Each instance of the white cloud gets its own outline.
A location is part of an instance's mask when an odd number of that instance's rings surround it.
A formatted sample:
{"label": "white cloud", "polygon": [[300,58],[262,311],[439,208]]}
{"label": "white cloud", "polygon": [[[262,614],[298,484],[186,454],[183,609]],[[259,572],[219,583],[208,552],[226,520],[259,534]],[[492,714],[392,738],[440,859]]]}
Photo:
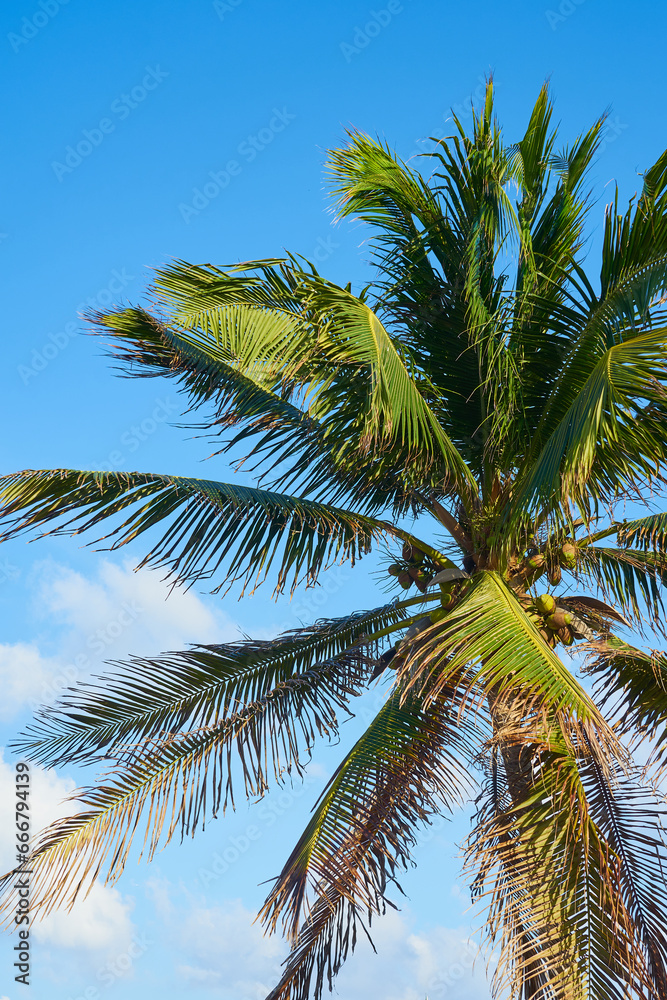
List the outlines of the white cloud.
{"label": "white cloud", "polygon": [[[455,928],[437,926],[415,932],[411,913],[391,912],[373,923],[372,933],[376,954],[361,932],[356,951],[348,959],[336,981],[336,994],[350,1000],[366,1000],[370,996],[381,996],[385,1000],[444,1000],[488,1000],[490,992],[485,972],[485,962],[465,927]],[[279,979],[287,948],[280,936],[265,936],[253,913],[237,898],[212,907],[190,898],[189,902],[166,908],[161,914],[171,938],[176,973],[186,990],[211,989],[223,1000],[262,1000]],[[168,882],[161,880],[159,890],[161,900],[170,895]]]}
{"label": "white cloud", "polygon": [[[54,677],[57,676],[59,665],[58,660],[43,657],[35,644],[18,643],[14,644],[0,644],[0,685],[3,695],[0,705],[0,720],[10,720],[26,705],[48,698]],[[63,675],[61,684],[66,683],[67,678]]]}
{"label": "white cloud", "polygon": [[88,577],[52,561],[39,562],[34,568],[35,616],[48,625],[49,656],[43,652],[40,641],[0,645],[0,684],[4,695],[0,704],[0,720],[8,721],[27,708],[33,711],[43,704],[52,703],[69,686],[103,670],[106,660],[138,655],[149,655],[187,647],[189,643],[206,643],[236,640],[240,637],[239,629],[221,609],[211,610],[194,591],[172,590],[156,571],[144,570],[135,573],[129,560],[122,565],[102,559],[94,576]]}
{"label": "white cloud", "polygon": [[[101,560],[91,578],[49,560],[36,565],[33,580],[37,615],[46,625],[49,655],[44,655],[40,641],[0,646],[0,681],[3,691],[1,718],[10,719],[24,709],[53,701],[66,687],[101,670],[105,659],[159,653],[167,650],[185,648],[189,642],[215,642],[238,638],[239,631],[222,611],[212,611],[193,591],[171,590],[158,573],[146,570],[134,573],[130,564]],[[119,958],[119,969],[100,967],[105,976],[124,976],[123,968],[130,968],[141,948],[133,938],[132,903],[116,889],[98,884],[69,911],[61,910],[34,924],[34,937],[51,955],[54,969],[66,963],[72,951],[87,964]],[[38,767],[31,767],[31,826],[35,833],[56,818],[73,813],[79,804],[62,802],[74,789],[74,781]],[[15,784],[14,764],[4,761],[0,749],[0,869],[5,872],[15,864],[14,820]]]}
{"label": "white cloud", "polygon": [[[29,796],[31,829],[34,833],[55,819],[72,813],[74,804],[62,802],[75,789],[75,783],[71,778],[60,777],[53,771],[31,766],[30,775],[30,792]],[[4,817],[0,825],[0,866],[3,872],[13,867],[16,850],[15,844],[14,806],[16,801],[15,790],[16,786],[14,762],[4,760],[4,751],[0,747],[0,816]]]}
{"label": "white cloud", "polygon": [[96,883],[86,897],[75,904],[71,911],[59,911],[51,914],[33,925],[33,933],[38,943],[59,948],[80,948],[91,951],[112,954],[127,951],[132,941],[133,927],[130,917],[133,902],[123,898],[118,890]]}
{"label": "white cloud", "polygon": [[224,998],[263,1000],[275,981],[286,950],[280,938],[264,936],[261,928],[255,921],[255,915],[238,900],[228,900],[223,906],[192,906],[181,925],[179,935],[179,946],[186,960],[177,963],[176,972],[188,987],[215,986]]}
{"label": "white cloud", "polygon": [[96,578],[85,576],[69,568],[50,562],[39,563],[39,604],[43,612],[72,629],[67,644],[71,655],[77,650],[94,660],[104,660],[110,656],[143,655],[181,648],[191,642],[209,642],[224,641],[240,637],[238,629],[227,615],[219,609],[213,612],[193,590],[172,589],[159,572],[146,569],[135,572],[129,559],[120,564],[104,559],[98,564]]}
{"label": "white cloud", "polygon": [[[114,954],[125,951],[131,942],[134,929],[130,918],[131,902],[122,898],[118,890],[96,884],[87,898],[77,902],[69,912],[61,910],[33,924],[34,937],[41,943],[60,948],[75,948],[97,953]],[[57,818],[77,812],[77,803],[63,801],[74,791],[75,783],[71,778],[58,776],[54,771],[32,765],[30,771],[29,794],[31,830],[34,834]],[[14,764],[4,760],[3,751],[0,747],[0,869],[4,872],[14,867],[16,855],[14,813],[16,780]]]}
{"label": "white cloud", "polygon": [[157,912],[159,912],[164,919],[172,915],[174,908],[172,902],[170,891],[170,887],[171,883],[164,877],[159,875],[147,878],[144,882],[144,887],[146,892]]}
{"label": "white cloud", "polygon": [[366,939],[360,939],[358,947],[339,975],[336,990],[348,1000],[361,1000],[369,995],[382,996],[384,1000],[424,1000],[425,995],[431,1000],[487,1000],[490,996],[483,957],[478,957],[478,945],[470,939],[470,932],[466,927],[454,928],[436,926],[417,933],[411,929],[411,915],[391,911],[373,926],[372,934],[376,955]]}

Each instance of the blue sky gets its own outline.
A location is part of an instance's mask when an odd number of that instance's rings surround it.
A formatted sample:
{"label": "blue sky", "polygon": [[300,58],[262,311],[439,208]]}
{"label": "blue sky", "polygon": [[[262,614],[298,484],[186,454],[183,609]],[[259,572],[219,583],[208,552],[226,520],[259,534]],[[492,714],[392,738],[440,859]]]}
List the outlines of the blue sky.
{"label": "blue sky", "polygon": [[[228,479],[232,474],[220,458],[202,466],[207,445],[172,426],[181,411],[172,385],[114,379],[97,341],[81,334],[80,310],[140,299],[153,267],[173,258],[221,264],[282,254],[286,248],[316,260],[327,277],[359,287],[369,279],[367,233],[354,223],[334,224],[323,173],[324,154],[351,127],[379,135],[405,157],[413,157],[429,135],[445,135],[452,106],[464,117],[490,71],[496,79],[498,112],[508,134],[519,136],[541,83],[549,78],[565,142],[609,110],[607,138],[592,174],[596,200],[590,216],[591,274],[594,278],[604,206],[617,184],[625,201],[666,144],[661,79],[665,30],[663,5],[642,0],[632,5],[596,0],[461,4],[425,0],[292,2],[183,0],[86,4],[81,0],[5,0],[0,12],[4,140],[0,249],[5,280],[2,383],[2,471],[48,467],[143,469]],[[0,998],[44,1000],[197,996],[205,1000],[260,1000],[284,953],[280,941],[263,939],[251,921],[267,887],[257,884],[277,873],[328,774],[379,702],[382,688],[371,693],[342,734],[340,746],[318,750],[305,789],[285,789],[260,806],[215,821],[193,843],[173,844],[149,865],[131,866],[114,888],[98,889],[86,903],[36,929],[31,990],[13,984],[10,940],[0,944]],[[0,714],[0,743],[6,743],[30,717],[30,706],[100,668],[104,659],[235,637],[242,631],[264,637],[313,617],[377,603],[373,560],[330,572],[324,590],[272,604],[268,590],[241,604],[197,592],[167,594],[158,574],[132,572],[142,547],[109,554],[79,548],[75,540],[54,539],[27,546],[21,539],[0,551],[0,675],[6,695]],[[470,822],[464,812],[424,836],[417,851],[418,869],[404,877],[407,900],[377,928],[378,958],[362,947],[340,978],[340,996],[399,1000],[487,998],[482,963],[470,974],[472,947],[465,943],[475,924],[454,860]],[[35,822],[50,819],[81,774],[34,773]],[[0,769],[0,805],[11,807],[14,761],[6,751]],[[0,837],[3,865],[12,847],[7,822]]]}

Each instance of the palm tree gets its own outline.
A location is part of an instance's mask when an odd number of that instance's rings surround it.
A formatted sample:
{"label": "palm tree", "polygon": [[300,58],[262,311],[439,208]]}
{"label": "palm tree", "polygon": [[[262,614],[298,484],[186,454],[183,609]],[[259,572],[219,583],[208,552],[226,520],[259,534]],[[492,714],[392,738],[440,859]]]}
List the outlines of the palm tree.
{"label": "palm tree", "polygon": [[[123,870],[134,834],[144,829],[148,856],[176,833],[190,834],[232,803],[239,786],[250,799],[302,774],[317,738],[336,735],[339,714],[381,674],[392,682],[379,712],[330,780],[263,907],[267,929],[282,927],[293,946],[271,1000],[319,998],[409,862],[420,825],[478,795],[465,866],[474,897],[485,906],[487,936],[500,947],[495,988],[519,999],[667,998],[667,850],[658,780],[666,758],[667,656],[631,646],[623,626],[663,633],[661,586],[667,579],[667,514],[653,512],[667,461],[666,331],[663,289],[667,286],[667,152],[644,174],[641,194],[622,212],[617,200],[606,210],[599,285],[584,271],[585,222],[593,200],[584,182],[604,133],[603,117],[570,146],[558,148],[548,90],[541,90],[522,139],[507,145],[494,118],[492,84],[468,134],[455,117],[452,137],[434,143],[428,180],[378,141],[357,133],[330,154],[329,169],[341,213],[372,225],[377,278],[358,295],[325,279],[301,258],[255,261],[221,269],[178,262],[157,272],[154,309],[126,308],[93,317],[127,376],[173,378],[202,416],[201,429],[256,470],[257,487],[138,472],[24,471],[0,480],[5,539],[35,527],[74,534],[112,520],[106,536],[114,549],[149,532],[145,565],[164,567],[176,582],[253,587],[270,578],[278,592],[316,583],[326,567],[388,546],[387,579],[398,595],[374,608],[288,632],[274,639],[205,646],[122,663],[99,684],[85,683],[43,711],[17,744],[28,758],[50,766],[104,759],[108,776],[79,794],[84,809],[41,833],[29,858],[34,912],[71,902],[102,873],[112,880]],[[7,914],[22,866],[4,878]],[[624,518],[628,500],[646,505],[639,519]],[[639,765],[630,753],[648,740]]]}

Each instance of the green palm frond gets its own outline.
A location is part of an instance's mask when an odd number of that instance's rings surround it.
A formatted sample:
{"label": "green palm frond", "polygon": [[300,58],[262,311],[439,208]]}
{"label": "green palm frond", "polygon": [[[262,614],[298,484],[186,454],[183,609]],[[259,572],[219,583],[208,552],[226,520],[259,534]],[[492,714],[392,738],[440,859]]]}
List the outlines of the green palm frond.
{"label": "green palm frond", "polygon": [[610,714],[619,719],[623,733],[632,737],[637,741],[647,739],[651,741],[651,761],[660,761],[664,755],[667,738],[667,656],[659,650],[644,650],[636,648],[614,636],[609,636],[605,640],[592,644],[588,670],[595,680],[598,697]]}
{"label": "green palm frond", "polygon": [[553,714],[578,719],[582,724],[598,726],[613,747],[614,739],[599,711],[576,679],[547,643],[510,589],[496,573],[485,571],[477,574],[468,586],[458,605],[439,623],[423,631],[414,641],[414,646],[399,674],[399,683],[409,690],[415,690],[426,699],[434,697],[460,672],[467,683],[472,700],[491,695],[494,699],[520,697],[525,711],[539,710],[545,718]]}
{"label": "green palm frond", "polygon": [[516,511],[538,506],[555,507],[571,498],[581,502],[586,495],[594,502],[612,500],[617,491],[635,488],[639,482],[650,482],[659,477],[667,454],[661,429],[664,392],[661,383],[665,376],[664,361],[667,327],[624,340],[608,348],[583,384],[567,412],[555,427],[536,460],[528,469],[522,486],[513,502]]}
{"label": "green palm frond", "polygon": [[473,477],[416,386],[406,356],[365,301],[319,276],[283,262],[280,271],[260,266],[261,262],[248,262],[227,273],[218,269],[176,265],[159,273],[157,288],[168,295],[176,324],[206,331],[236,359],[236,365],[256,377],[259,370],[269,383],[301,394],[312,417],[331,426],[331,433],[349,463],[366,458],[368,479],[375,475],[367,455],[391,451],[392,462],[411,463],[424,474],[434,465],[447,490],[475,490]]}
{"label": "green palm frond", "polygon": [[652,549],[659,553],[664,553],[667,549],[667,514],[657,513],[638,519],[625,521],[617,527],[618,545],[640,547],[646,550]]}
{"label": "green palm frond", "polygon": [[68,761],[84,764],[100,757],[116,758],[123,748],[217,725],[245,712],[245,726],[234,736],[251,796],[263,794],[268,784],[267,762],[276,780],[293,766],[300,772],[300,756],[309,753],[317,735],[337,734],[337,710],[348,711],[349,700],[363,690],[370,676],[377,633],[388,635],[413,623],[408,611],[417,603],[412,599],[286,632],[272,640],[245,640],[234,643],[201,646],[148,659],[138,658],[116,664],[116,671],[100,677],[100,682],[81,685],[64,695],[56,705],[42,710],[36,721],[14,745],[21,753],[43,766],[59,766]]}
{"label": "green palm frond", "polygon": [[583,549],[580,554],[579,570],[582,576],[592,582],[605,598],[613,602],[623,615],[631,619],[635,627],[642,630],[647,611],[653,627],[662,630],[664,617],[662,589],[667,582],[667,558],[640,550],[592,545]]}
{"label": "green palm frond", "polygon": [[195,427],[218,440],[221,435],[234,431],[218,448],[225,453],[242,446],[244,454],[238,464],[257,473],[259,483],[266,481],[270,490],[297,490],[310,498],[335,502],[353,499],[356,511],[372,515],[390,506],[396,516],[406,513],[414,502],[406,480],[387,462],[383,479],[375,472],[372,482],[367,479],[358,452],[347,462],[336,427],[319,421],[284,394],[279,380],[267,379],[259,366],[241,365],[234,351],[225,348],[210,330],[184,329],[177,332],[142,309],[130,308],[96,317],[97,331],[114,337],[111,354],[128,377],[164,376],[176,379],[189,398],[193,410],[208,404],[212,416]]}
{"label": "green palm frond", "polygon": [[[480,358],[476,346],[481,334],[479,330],[470,338],[470,296],[479,294],[464,287],[460,279],[469,256],[475,261],[478,237],[471,233],[472,220],[455,219],[440,191],[431,189],[415,171],[395,157],[380,141],[354,133],[345,149],[333,151],[329,164],[341,215],[356,215],[379,231],[374,238],[379,263],[386,278],[380,284],[379,304],[383,315],[399,328],[402,341],[411,347],[427,379],[420,387],[451,438],[476,471],[479,467],[479,442],[485,434],[483,426],[488,411],[480,384]],[[497,386],[486,374],[486,391],[493,393]],[[500,304],[497,298],[487,307],[495,311]],[[443,391],[434,395],[433,384],[437,384]]]}
{"label": "green palm frond", "polygon": [[271,1000],[296,1000],[321,999],[325,976],[330,983],[356,942],[357,930],[385,910],[387,888],[411,862],[411,849],[416,841],[416,826],[429,822],[436,813],[452,809],[472,786],[468,770],[473,754],[473,728],[459,723],[456,708],[457,693],[454,687],[426,708],[414,699],[402,703],[397,692],[391,696],[333,776],[315,808],[313,816],[266,901],[261,915],[270,928],[274,928],[281,915],[294,946],[280,982],[270,994]]}
{"label": "green palm frond", "polygon": [[[637,201],[633,197],[625,214],[621,215],[618,210],[618,191],[612,206],[608,206],[605,222],[601,277],[602,295],[624,283],[628,274],[646,266],[650,266],[655,259],[667,256],[667,154],[663,153],[656,162],[644,175],[643,189]],[[662,278],[657,280],[644,299],[644,304],[648,306],[654,294],[665,289],[664,273]]]}
{"label": "green palm frond", "polygon": [[661,254],[629,271],[620,285],[609,288],[604,298],[599,298],[588,284],[582,271],[577,267],[576,286],[564,305],[553,311],[546,321],[554,330],[554,345],[558,352],[550,372],[545,372],[544,392],[540,393],[538,403],[539,420],[534,446],[544,447],[553,427],[563,419],[581,392],[586,379],[590,378],[610,347],[640,333],[665,324],[665,312],[655,307],[647,311],[646,303],[651,301],[653,290],[667,281],[667,254]]}
{"label": "green palm frond", "polygon": [[180,582],[222,577],[215,590],[237,581],[256,586],[266,578],[273,562],[279,560],[276,592],[290,585],[293,589],[302,577],[314,584],[320,572],[338,560],[354,561],[371,550],[372,543],[387,533],[389,526],[365,516],[296,497],[248,487],[182,477],[139,473],[88,472],[73,470],[29,470],[0,479],[0,528],[4,528],[3,539],[57,520],[58,525],[46,533],[81,533],[116,515],[126,514],[124,521],[105,535],[114,550],[166,520],[169,526],[140,564],[164,567]]}

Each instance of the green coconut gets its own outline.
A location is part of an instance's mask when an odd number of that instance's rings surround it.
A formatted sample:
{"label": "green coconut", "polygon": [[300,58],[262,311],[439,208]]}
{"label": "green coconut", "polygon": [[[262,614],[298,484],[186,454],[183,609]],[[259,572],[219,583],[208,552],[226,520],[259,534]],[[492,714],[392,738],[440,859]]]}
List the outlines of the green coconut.
{"label": "green coconut", "polygon": [[552,614],[546,618],[546,624],[555,631],[568,627],[573,622],[573,617],[571,613],[560,610]]}
{"label": "green coconut", "polygon": [[402,571],[402,567],[398,564],[394,563],[388,567],[388,573],[393,576],[397,577]]}
{"label": "green coconut", "polygon": [[577,562],[577,550],[575,545],[570,542],[566,542],[561,546],[560,555],[560,562],[562,567],[569,569],[574,569]]}
{"label": "green coconut", "polygon": [[409,589],[413,582],[411,577],[409,573],[405,571],[401,571],[398,575],[397,579],[400,586],[404,589]]}
{"label": "green coconut", "polygon": [[535,605],[538,611],[542,615],[549,615],[553,614],[556,608],[556,602],[554,598],[551,594],[545,593],[537,597],[535,601]]}
{"label": "green coconut", "polygon": [[439,608],[429,614],[429,617],[432,623],[435,624],[442,620],[446,617],[446,612],[444,608]]}
{"label": "green coconut", "polygon": [[534,555],[527,558],[526,561],[527,566],[532,570],[536,570],[540,569],[544,565],[545,559],[544,555],[540,553]]}

